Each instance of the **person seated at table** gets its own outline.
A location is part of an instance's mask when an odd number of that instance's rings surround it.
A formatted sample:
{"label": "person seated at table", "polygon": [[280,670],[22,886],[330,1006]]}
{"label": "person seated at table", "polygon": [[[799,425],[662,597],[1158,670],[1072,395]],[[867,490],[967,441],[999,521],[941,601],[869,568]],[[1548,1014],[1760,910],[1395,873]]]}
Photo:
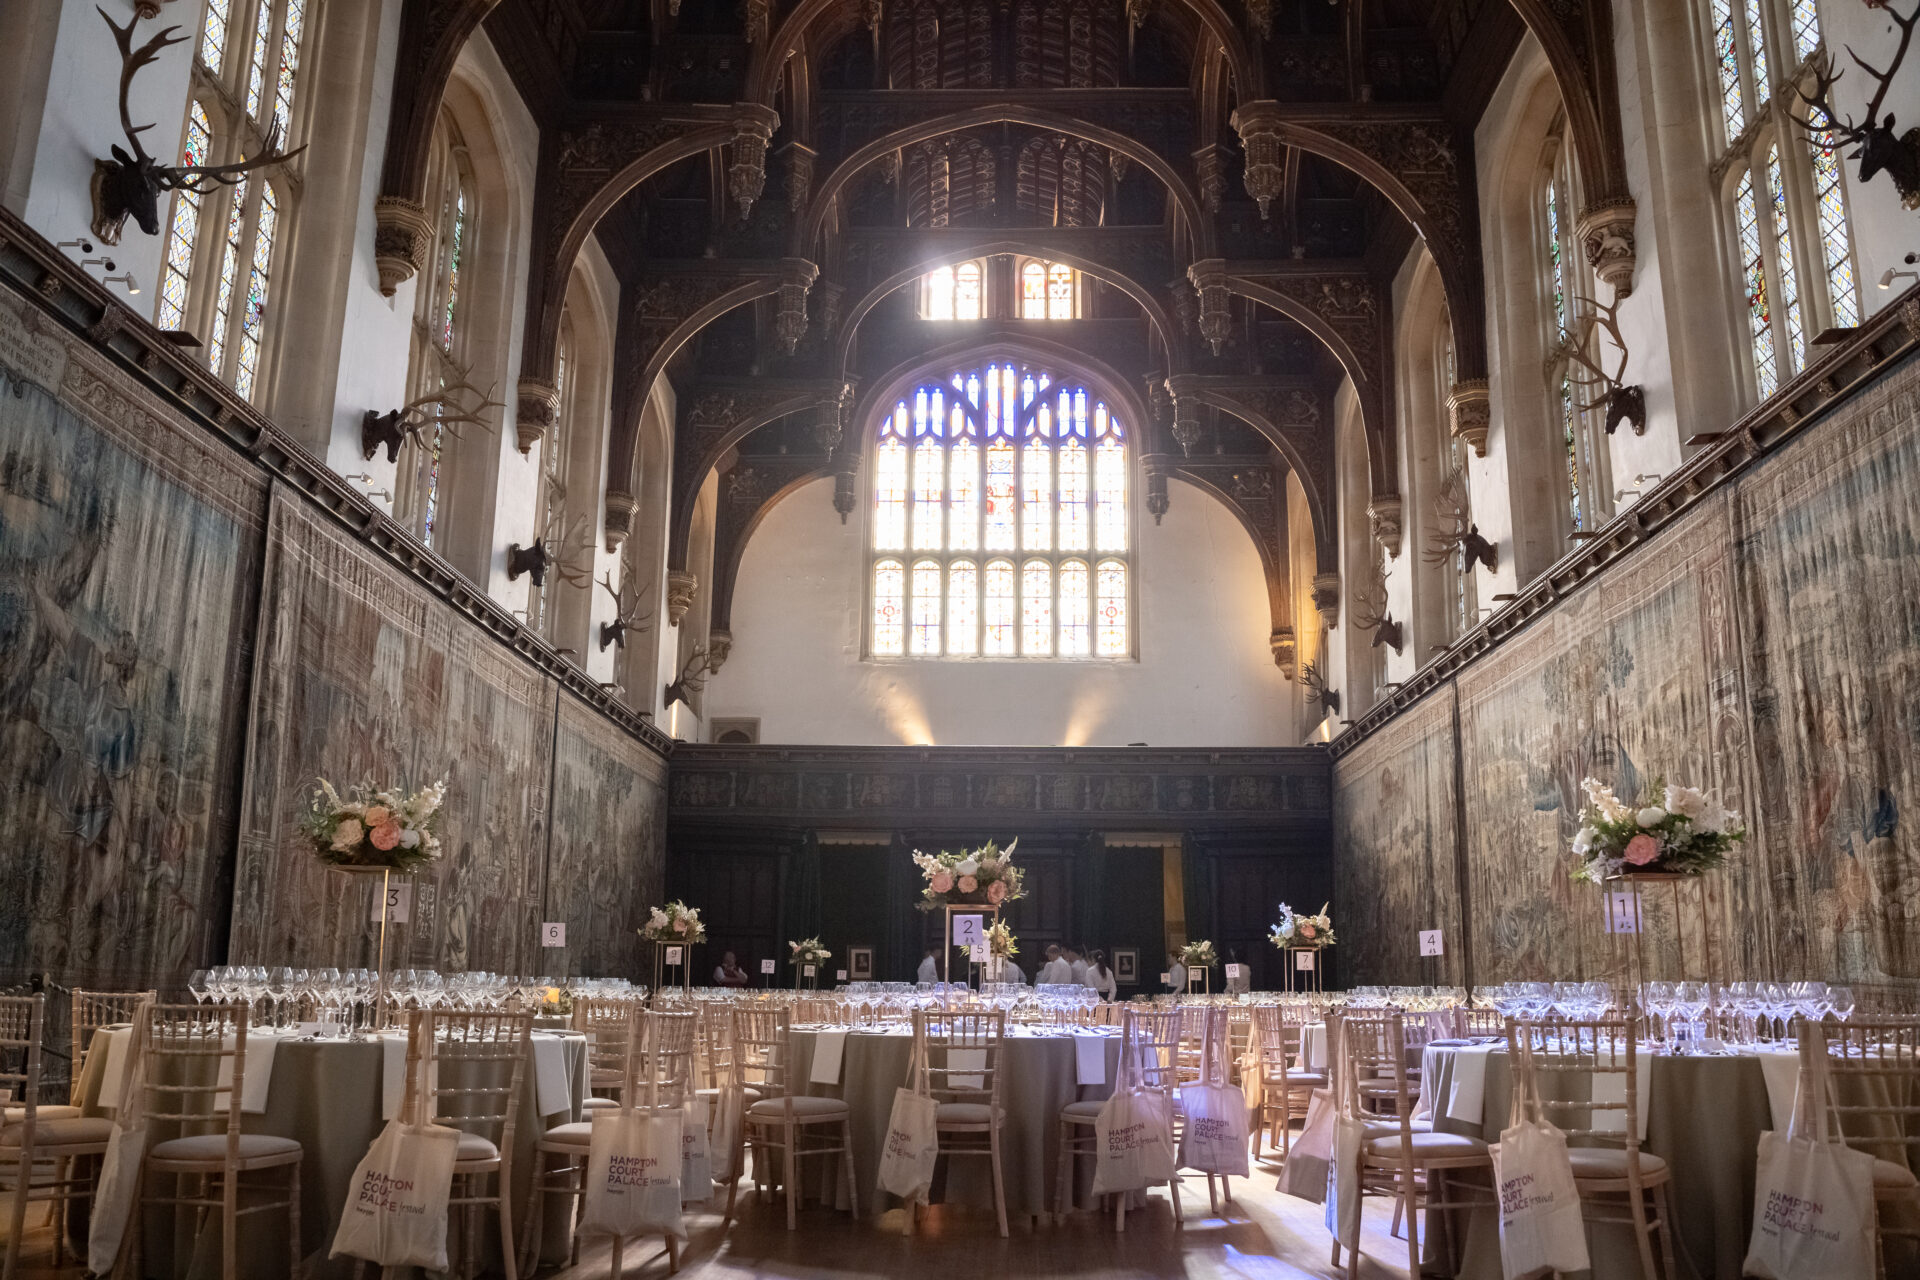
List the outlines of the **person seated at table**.
{"label": "person seated at table", "polygon": [[1071,982],[1075,985],[1086,986],[1086,978],[1089,968],[1080,950],[1070,945],[1064,952],[1064,957],[1069,965],[1071,976]]}
{"label": "person seated at table", "polygon": [[933,983],[939,981],[939,967],[937,962],[938,948],[930,946],[925,949],[923,958],[918,967],[916,981],[920,983]]}
{"label": "person seated at table", "polygon": [[1229,948],[1227,952],[1227,963],[1225,985],[1225,991],[1230,994],[1242,994],[1250,992],[1250,967],[1240,960],[1237,949]]}
{"label": "person seated at table", "polygon": [[1187,990],[1188,982],[1187,967],[1183,964],[1179,951],[1170,951],[1168,957],[1168,967],[1167,974],[1169,990],[1176,993],[1183,993]]}
{"label": "person seated at table", "polygon": [[1087,976],[1082,984],[1099,992],[1103,1000],[1110,1002],[1115,999],[1117,983],[1112,970],[1108,967],[1104,951],[1097,949],[1091,952],[1092,959],[1087,968]]}
{"label": "person seated at table", "polygon": [[714,972],[713,982],[717,986],[739,988],[748,987],[750,980],[748,973],[738,964],[736,953],[730,950],[724,953],[720,964]]}

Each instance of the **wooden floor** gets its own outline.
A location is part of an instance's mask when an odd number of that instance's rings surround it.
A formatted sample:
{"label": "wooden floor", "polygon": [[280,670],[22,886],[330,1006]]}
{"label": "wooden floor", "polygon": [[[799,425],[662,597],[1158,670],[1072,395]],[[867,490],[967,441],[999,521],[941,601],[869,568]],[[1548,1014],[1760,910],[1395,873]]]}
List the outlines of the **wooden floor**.
{"label": "wooden floor", "polygon": [[[840,1276],[941,1278],[951,1276],[1066,1276],[1089,1280],[1117,1280],[1122,1277],[1275,1280],[1345,1275],[1332,1268],[1322,1206],[1280,1195],[1275,1189],[1275,1171],[1256,1165],[1254,1177],[1234,1180],[1234,1198],[1217,1217],[1209,1214],[1205,1178],[1189,1177],[1182,1187],[1186,1225],[1177,1231],[1164,1189],[1143,1210],[1129,1214],[1125,1233],[1114,1233],[1111,1216],[1084,1212],[1050,1226],[1013,1225],[1010,1239],[999,1239],[991,1211],[926,1209],[912,1238],[903,1234],[899,1213],[860,1223],[816,1205],[804,1206],[797,1232],[786,1231],[782,1201],[763,1204],[742,1192],[744,1209],[724,1236],[718,1211],[689,1211],[690,1243],[683,1249],[678,1277],[684,1280],[733,1280]],[[1368,1280],[1406,1279],[1406,1241],[1389,1235],[1390,1202],[1370,1197],[1365,1203],[1360,1274]],[[82,1280],[78,1266],[52,1267],[52,1237],[34,1206],[25,1247],[23,1280]],[[666,1256],[656,1240],[627,1246],[622,1274],[635,1280],[662,1280],[667,1274]],[[610,1246],[589,1241],[577,1267],[544,1272],[540,1280],[603,1280],[611,1274]]]}

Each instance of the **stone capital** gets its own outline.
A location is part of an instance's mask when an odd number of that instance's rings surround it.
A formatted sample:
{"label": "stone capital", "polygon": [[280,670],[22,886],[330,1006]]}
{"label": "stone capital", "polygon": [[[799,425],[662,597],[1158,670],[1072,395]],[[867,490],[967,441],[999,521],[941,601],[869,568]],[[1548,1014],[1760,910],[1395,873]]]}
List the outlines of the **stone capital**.
{"label": "stone capital", "polygon": [[637,508],[637,502],[632,494],[620,490],[608,489],[605,500],[605,546],[609,553],[618,552],[622,544],[631,533],[633,517]]}
{"label": "stone capital", "polygon": [[1471,379],[1455,382],[1447,399],[1452,434],[1470,445],[1477,457],[1485,457],[1490,423],[1490,391],[1487,379]]}
{"label": "stone capital", "polygon": [[690,571],[670,569],[667,574],[666,591],[669,624],[678,627],[693,603],[697,587],[697,576]]}
{"label": "stone capital", "polygon": [[558,387],[542,379],[523,378],[517,383],[516,433],[519,452],[527,455],[533,445],[546,438],[557,421],[560,404],[560,392]]}
{"label": "stone capital", "polygon": [[1598,202],[1581,211],[1576,223],[1576,236],[1588,265],[1599,281],[1612,286],[1618,299],[1631,294],[1636,260],[1635,224],[1636,218],[1636,203],[1627,197]]}
{"label": "stone capital", "polygon": [[1397,559],[1401,555],[1403,531],[1403,500],[1398,494],[1375,494],[1370,499],[1367,510],[1372,534],[1391,558]]}
{"label": "stone capital", "polygon": [[1270,647],[1276,664],[1288,681],[1294,680],[1297,654],[1296,638],[1292,627],[1283,627],[1272,631],[1270,638]]}
{"label": "stone capital", "polygon": [[1312,581],[1312,597],[1315,609],[1319,613],[1323,626],[1330,631],[1337,629],[1340,598],[1340,576],[1335,573],[1324,573],[1315,576]]}

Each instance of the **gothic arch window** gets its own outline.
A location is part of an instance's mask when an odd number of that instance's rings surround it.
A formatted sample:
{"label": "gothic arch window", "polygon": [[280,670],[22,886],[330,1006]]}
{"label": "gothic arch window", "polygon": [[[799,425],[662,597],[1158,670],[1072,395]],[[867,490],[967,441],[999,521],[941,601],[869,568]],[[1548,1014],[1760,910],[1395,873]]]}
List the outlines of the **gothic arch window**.
{"label": "gothic arch window", "polygon": [[929,320],[978,320],[986,317],[986,265],[984,260],[977,259],[935,269],[924,276],[922,284],[923,298],[922,315]]}
{"label": "gothic arch window", "polygon": [[[435,134],[428,179],[428,204],[438,230],[432,261],[416,289],[414,325],[409,370],[409,398],[472,380],[467,352],[467,316],[473,291],[471,252],[479,212],[467,149],[453,120],[444,111]],[[452,456],[460,443],[455,428],[434,425],[410,437],[402,451],[397,472],[396,516],[427,545],[436,547],[442,534]]]}
{"label": "gothic arch window", "polygon": [[[568,482],[574,431],[584,410],[579,389],[581,379],[575,330],[570,309],[563,308],[556,356],[555,379],[560,398],[555,421],[541,444],[541,483],[537,501],[536,526],[550,551],[561,552],[567,540],[570,511]],[[556,645],[558,580],[550,574],[544,586],[530,587],[528,601],[528,626]]]}
{"label": "gothic arch window", "polygon": [[1019,293],[1018,314],[1021,319],[1059,320],[1076,318],[1079,314],[1079,274],[1069,265],[1036,259],[1021,259],[1017,268]]}
{"label": "gothic arch window", "polygon": [[1129,493],[1130,433],[1117,412],[1083,381],[1004,358],[922,379],[881,413],[873,428],[874,494],[870,526],[871,656],[882,658],[1122,659],[1133,655]]}
{"label": "gothic arch window", "polygon": [[1576,352],[1593,355],[1596,338],[1589,327],[1590,306],[1585,297],[1588,278],[1575,251],[1573,221],[1581,204],[1572,153],[1562,116],[1550,131],[1538,179],[1536,203],[1541,279],[1548,294],[1547,323],[1549,418],[1558,455],[1566,530],[1577,531],[1593,529],[1606,520],[1610,505],[1606,498],[1607,452],[1592,415],[1581,407],[1592,392],[1581,387],[1581,372],[1572,355]]}
{"label": "gothic arch window", "polygon": [[1763,400],[1806,367],[1811,338],[1829,326],[1853,326],[1861,315],[1843,175],[1836,151],[1824,138],[1809,138],[1785,116],[1802,111],[1793,89],[1811,82],[1807,61],[1822,45],[1816,0],[1704,0],[1711,34],[1711,64],[1720,108],[1714,137],[1715,172],[1724,174],[1724,196],[1750,388]]}
{"label": "gothic arch window", "polygon": [[[165,250],[154,314],[157,326],[202,335],[210,368],[246,399],[263,404],[268,393],[275,278],[285,276],[289,227],[297,220],[302,158],[252,176],[234,185],[175,191],[167,213]],[[187,105],[183,150],[184,163],[229,163],[257,153],[276,129],[286,150],[298,149],[306,126],[300,69],[317,7],[315,0],[207,0],[193,70],[195,90]]]}

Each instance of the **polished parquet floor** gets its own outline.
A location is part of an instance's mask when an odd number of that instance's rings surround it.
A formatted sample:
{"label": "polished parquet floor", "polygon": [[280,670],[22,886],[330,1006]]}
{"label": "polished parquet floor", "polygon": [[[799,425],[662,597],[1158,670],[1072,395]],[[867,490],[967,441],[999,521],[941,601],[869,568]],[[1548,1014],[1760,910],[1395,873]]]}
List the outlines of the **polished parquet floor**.
{"label": "polished parquet floor", "polygon": [[[1189,1177],[1183,1185],[1184,1228],[1176,1230],[1165,1190],[1156,1193],[1146,1209],[1129,1214],[1125,1233],[1114,1233],[1111,1216],[1084,1212],[1047,1226],[1014,1222],[1010,1239],[1000,1240],[990,1211],[934,1209],[923,1212],[914,1236],[905,1236],[898,1214],[861,1222],[812,1204],[804,1206],[797,1232],[786,1231],[782,1201],[761,1202],[744,1194],[740,1217],[723,1236],[719,1210],[689,1212],[690,1237],[677,1275],[685,1280],[805,1280],[812,1277],[1062,1276],[1085,1280],[1119,1280],[1123,1277],[1289,1280],[1345,1275],[1330,1265],[1330,1244],[1321,1206],[1278,1194],[1274,1169],[1256,1165],[1253,1177],[1233,1182],[1233,1200],[1211,1216],[1204,1177]],[[1365,1203],[1360,1276],[1370,1280],[1407,1277],[1405,1241],[1389,1233],[1391,1206],[1387,1200],[1369,1198]],[[52,1235],[45,1226],[29,1226],[22,1280],[81,1280],[82,1269],[52,1267]],[[577,1267],[543,1272],[540,1280],[604,1280],[611,1275],[610,1247],[603,1242],[588,1242]],[[651,1240],[626,1248],[622,1274],[635,1280],[660,1280],[667,1275],[666,1257]],[[29,1224],[41,1219],[36,1205]]]}

